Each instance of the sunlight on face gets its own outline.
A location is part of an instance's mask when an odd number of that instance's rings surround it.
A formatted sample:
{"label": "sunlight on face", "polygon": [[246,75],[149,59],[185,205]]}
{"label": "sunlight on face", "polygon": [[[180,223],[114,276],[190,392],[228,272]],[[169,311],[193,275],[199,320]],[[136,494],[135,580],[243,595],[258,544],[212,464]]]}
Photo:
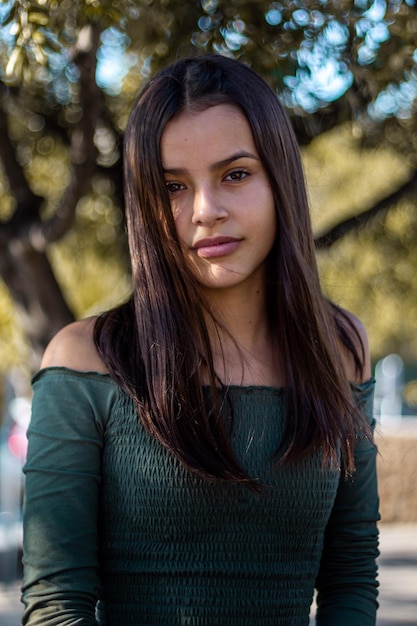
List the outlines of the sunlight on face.
{"label": "sunlight on face", "polygon": [[263,284],[265,261],[274,243],[276,231],[276,220],[274,200],[267,175],[256,148],[251,130],[246,118],[238,108],[229,104],[220,104],[198,112],[183,112],[168,123],[162,136],[161,149],[166,185],[170,196],[176,229],[186,260],[202,285],[208,289],[245,288]]}

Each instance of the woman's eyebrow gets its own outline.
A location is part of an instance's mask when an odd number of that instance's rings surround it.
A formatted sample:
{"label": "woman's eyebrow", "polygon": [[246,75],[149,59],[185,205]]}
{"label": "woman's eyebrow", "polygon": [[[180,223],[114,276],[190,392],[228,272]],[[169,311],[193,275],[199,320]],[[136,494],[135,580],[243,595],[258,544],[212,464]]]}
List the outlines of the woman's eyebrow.
{"label": "woman's eyebrow", "polygon": [[[210,171],[215,171],[223,168],[242,158],[246,158],[253,159],[259,161],[259,156],[253,153],[245,151],[240,151],[224,159],[213,164],[209,167]],[[169,174],[177,175],[186,174],[188,170],[186,168],[176,167],[167,167],[163,166],[164,173]]]}
{"label": "woman's eyebrow", "polygon": [[210,170],[215,170],[220,169],[229,165],[235,161],[244,158],[248,158],[253,159],[259,161],[259,157],[255,154],[246,151],[242,151],[234,154],[227,158],[216,163],[210,166]]}

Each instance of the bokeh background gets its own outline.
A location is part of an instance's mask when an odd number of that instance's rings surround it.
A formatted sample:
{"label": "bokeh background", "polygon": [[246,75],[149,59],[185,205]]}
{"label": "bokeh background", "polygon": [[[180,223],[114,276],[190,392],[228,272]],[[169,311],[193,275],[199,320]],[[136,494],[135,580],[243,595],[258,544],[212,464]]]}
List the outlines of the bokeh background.
{"label": "bokeh background", "polygon": [[21,469],[25,453],[25,431],[30,409],[30,379],[49,340],[65,323],[103,310],[124,300],[131,290],[125,238],[121,167],[121,145],[128,111],[140,87],[159,67],[177,58],[212,51],[241,59],[260,73],[276,91],[290,115],[302,150],[323,286],[330,298],[354,312],[367,326],[378,387],[374,412],[379,424],[381,505],[384,522],[417,522],[416,455],[417,372],[417,9],[415,0],[292,0],[279,2],[224,0],[1,0],[0,5],[0,526],[7,529],[8,544],[20,533]]}

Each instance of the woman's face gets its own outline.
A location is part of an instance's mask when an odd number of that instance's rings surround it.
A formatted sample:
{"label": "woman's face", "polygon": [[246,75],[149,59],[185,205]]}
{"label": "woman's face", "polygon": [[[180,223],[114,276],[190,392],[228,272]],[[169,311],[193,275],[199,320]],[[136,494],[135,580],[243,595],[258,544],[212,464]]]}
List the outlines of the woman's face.
{"label": "woman's face", "polygon": [[177,234],[187,263],[203,287],[207,289],[227,289],[246,286],[257,287],[264,282],[265,261],[274,243],[276,232],[276,220],[274,200],[266,172],[257,152],[251,130],[246,118],[237,107],[227,104],[220,104],[199,112],[183,112],[168,123],[162,135],[161,151],[167,189],[170,196]]}

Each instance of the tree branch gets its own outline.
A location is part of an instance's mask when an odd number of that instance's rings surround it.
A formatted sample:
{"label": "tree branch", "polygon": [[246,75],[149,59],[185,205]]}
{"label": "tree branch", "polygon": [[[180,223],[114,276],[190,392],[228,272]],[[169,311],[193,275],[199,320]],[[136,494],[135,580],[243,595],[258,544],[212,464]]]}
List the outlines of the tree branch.
{"label": "tree branch", "polygon": [[7,227],[7,236],[15,236],[22,227],[26,227],[28,223],[39,217],[39,211],[40,207],[43,202],[42,198],[33,193],[29,185],[22,167],[16,156],[16,151],[10,139],[8,126],[7,97],[7,89],[4,84],[0,84],[0,158],[4,171],[12,192],[16,201],[16,208],[11,218],[7,224],[3,224],[2,232],[5,233]]}
{"label": "tree branch", "polygon": [[365,211],[341,222],[315,239],[316,249],[325,249],[331,247],[337,241],[350,232],[356,230],[368,222],[381,212],[386,211],[391,207],[396,204],[408,194],[413,193],[417,190],[417,170],[415,170],[413,175],[409,181],[408,181],[395,191],[378,202],[372,207]]}
{"label": "tree branch", "polygon": [[72,132],[70,146],[72,169],[70,180],[59,206],[53,217],[43,224],[38,224],[31,234],[33,244],[36,249],[45,249],[49,243],[57,240],[65,234],[74,221],[77,203],[87,190],[96,167],[96,160],[97,152],[94,142],[94,135],[99,111],[101,106],[102,96],[95,79],[97,51],[99,45],[100,31],[97,24],[88,24],[79,39],[82,40],[82,48],[75,47],[74,60],[80,72],[79,92],[80,104],[83,114]]}

